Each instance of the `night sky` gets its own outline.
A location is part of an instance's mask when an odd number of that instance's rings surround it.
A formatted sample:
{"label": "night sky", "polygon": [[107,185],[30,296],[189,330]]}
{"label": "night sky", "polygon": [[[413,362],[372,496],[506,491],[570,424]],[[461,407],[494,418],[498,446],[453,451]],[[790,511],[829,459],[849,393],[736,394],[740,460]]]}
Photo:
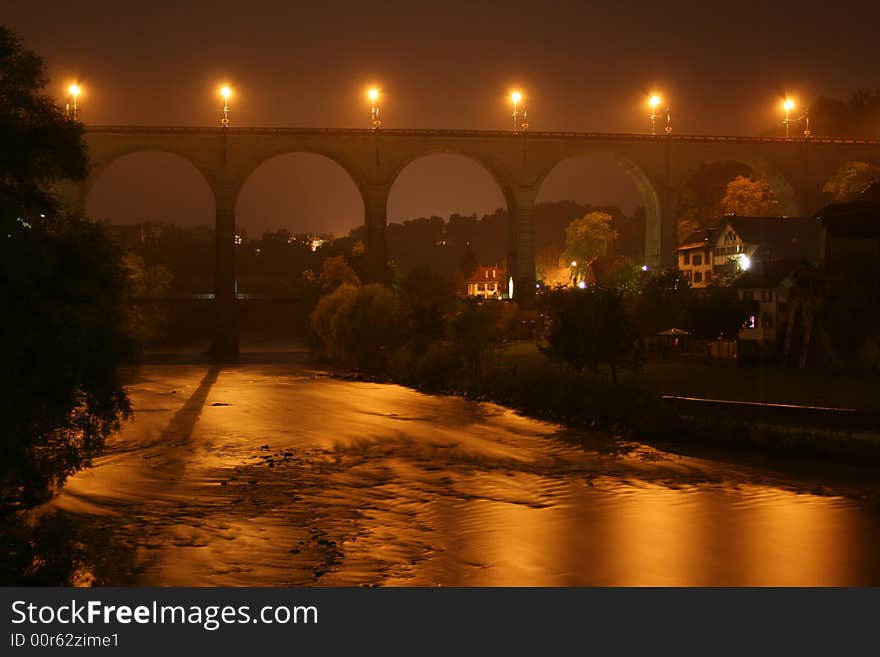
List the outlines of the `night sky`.
{"label": "night sky", "polygon": [[[620,2],[490,2],[477,0],[436,2],[228,2],[131,2],[84,0],[80,2],[6,2],[0,20],[21,34],[27,46],[45,56],[58,98],[73,78],[82,83],[82,120],[97,124],[207,125],[219,121],[218,85],[227,80],[233,86],[232,125],[274,126],[369,127],[369,107],[363,92],[371,83],[381,88],[384,127],[506,129],[510,122],[509,91],[518,87],[525,95],[533,130],[644,131],[647,127],[646,93],[656,91],[670,102],[676,133],[755,134],[781,121],[780,100],[787,93],[806,104],[819,94],[844,97],[857,88],[880,88],[879,2],[870,2]],[[246,186],[238,207],[239,223],[256,232],[268,227],[343,232],[360,220],[362,211],[355,189],[336,166],[302,154],[267,163]],[[96,187],[88,206],[94,216],[120,222],[156,219],[193,225],[211,222],[212,201],[195,173],[171,158],[145,155],[119,162]],[[389,205],[390,219],[433,214],[488,212],[502,204],[501,194],[479,166],[462,166],[456,158],[439,156],[415,163],[394,188]],[[553,175],[541,195],[544,200],[569,198],[592,203],[618,203],[628,212],[639,202],[633,186],[621,173],[590,161]]]}

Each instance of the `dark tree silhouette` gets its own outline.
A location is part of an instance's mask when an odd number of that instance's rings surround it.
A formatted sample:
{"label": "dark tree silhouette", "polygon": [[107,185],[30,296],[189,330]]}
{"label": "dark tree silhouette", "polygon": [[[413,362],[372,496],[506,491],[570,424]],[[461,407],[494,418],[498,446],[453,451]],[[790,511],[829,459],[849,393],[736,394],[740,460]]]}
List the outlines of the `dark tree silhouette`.
{"label": "dark tree silhouette", "polygon": [[4,283],[4,319],[0,326],[0,360],[3,364],[0,395],[0,509],[4,512],[27,507],[42,500],[69,474],[85,464],[129,412],[128,400],[119,380],[119,364],[133,353],[133,345],[125,331],[125,316],[122,305],[127,283],[119,254],[99,226],[80,218],[69,216],[51,191],[52,184],[66,178],[83,178],[87,168],[81,125],[67,119],[43,91],[46,81],[42,59],[28,50],[8,28],[0,27],[0,234],[0,278]]}
{"label": "dark tree silhouette", "polygon": [[556,289],[544,295],[544,309],[547,319],[547,328],[541,350],[553,360],[567,364],[579,373],[586,369],[598,371],[601,365],[606,365],[611,373],[612,381],[616,383],[618,372],[622,370],[640,370],[644,362],[643,353],[623,306],[621,293],[597,286],[589,286],[584,289]]}

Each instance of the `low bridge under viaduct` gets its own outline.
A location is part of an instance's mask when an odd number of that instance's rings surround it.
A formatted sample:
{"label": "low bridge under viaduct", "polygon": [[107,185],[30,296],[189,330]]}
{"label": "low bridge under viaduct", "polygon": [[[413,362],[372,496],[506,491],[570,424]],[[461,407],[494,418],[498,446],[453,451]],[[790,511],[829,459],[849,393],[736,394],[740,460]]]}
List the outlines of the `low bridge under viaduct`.
{"label": "low bridge under viaduct", "polygon": [[721,161],[739,161],[767,180],[782,203],[784,214],[794,216],[814,210],[820,202],[822,185],[847,161],[880,161],[880,140],[800,139],[540,132],[262,128],[219,128],[88,126],[86,136],[92,171],[84,182],[64,186],[63,193],[73,208],[84,212],[89,191],[103,170],[120,157],[142,151],[168,152],[186,159],[202,174],[214,193],[216,212],[215,304],[218,318],[213,350],[219,359],[233,359],[237,353],[234,240],[236,199],[247,178],[265,161],[282,153],[305,152],[324,155],[345,168],[359,190],[364,202],[368,257],[378,273],[386,262],[386,205],[394,180],[409,163],[424,156],[439,153],[464,155],[478,162],[494,177],[506,200],[511,219],[508,237],[508,266],[523,303],[533,294],[535,278],[533,212],[540,185],[557,164],[572,157],[600,155],[616,163],[631,177],[640,192],[646,211],[645,249],[647,265],[660,266],[673,264],[676,232],[676,209],[680,191],[703,164]]}

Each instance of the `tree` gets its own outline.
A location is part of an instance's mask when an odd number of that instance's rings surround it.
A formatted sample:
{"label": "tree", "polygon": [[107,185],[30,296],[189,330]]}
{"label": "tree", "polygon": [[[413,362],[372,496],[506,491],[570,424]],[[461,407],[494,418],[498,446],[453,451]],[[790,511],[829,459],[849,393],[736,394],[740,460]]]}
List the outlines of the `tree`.
{"label": "tree", "polygon": [[360,284],[360,279],[348,263],[344,256],[333,256],[325,260],[322,266],[321,272],[317,280],[322,293],[325,294],[329,293],[341,286],[346,284],[356,286]]}
{"label": "tree", "polygon": [[639,293],[628,296],[630,315],[639,335],[651,336],[660,331],[672,328],[690,329],[690,310],[692,306],[693,291],[684,273],[676,269],[667,269],[651,273],[644,282]]}
{"label": "tree", "polygon": [[563,256],[565,262],[578,262],[577,268],[583,267],[596,256],[608,254],[614,241],[618,237],[618,233],[611,226],[613,219],[610,214],[600,211],[593,211],[571,222],[565,229],[566,247]]}
{"label": "tree", "polygon": [[738,176],[728,184],[721,205],[724,213],[745,216],[776,216],[780,210],[780,205],[768,182],[762,179],[755,179],[743,176]]}
{"label": "tree", "polygon": [[467,243],[459,265],[459,270],[467,280],[472,277],[479,267],[479,262],[474,252],[469,243]]}
{"label": "tree", "polygon": [[350,284],[343,284],[320,301],[312,315],[312,327],[324,346],[328,356],[339,363],[367,371],[385,371],[391,350],[402,342],[405,321],[399,299],[390,289],[380,284],[370,284],[356,287]]}
{"label": "tree", "polygon": [[494,346],[501,340],[502,334],[498,325],[498,319],[489,306],[478,301],[468,300],[462,310],[451,319],[449,325],[449,332],[456,350],[460,355],[465,365],[466,370],[473,382],[480,384],[483,378],[484,362]]}
{"label": "tree", "polygon": [[832,201],[837,202],[853,201],[874,181],[880,180],[880,166],[864,162],[856,161],[844,164],[823,187],[823,192],[829,194]]}
{"label": "tree", "polygon": [[71,473],[86,464],[130,412],[128,399],[120,382],[119,365],[133,354],[133,342],[125,331],[125,315],[122,306],[128,283],[116,248],[97,224],[69,215],[52,193],[52,185],[65,179],[81,179],[87,171],[82,125],[67,119],[44,92],[46,81],[42,59],[26,49],[10,30],[0,26],[0,228],[0,280],[4,281],[4,319],[0,326],[0,360],[3,364],[0,408],[0,511],[25,508],[44,500]]}
{"label": "tree", "polygon": [[811,127],[816,135],[835,137],[851,137],[874,138],[880,131],[880,90],[862,90],[855,90],[846,101],[820,96],[809,109]]}
{"label": "tree", "polygon": [[52,184],[62,179],[82,179],[87,173],[87,160],[82,139],[83,125],[67,119],[62,111],[44,91],[47,80],[42,59],[37,54],[25,49],[19,38],[5,26],[0,26],[0,140],[0,226],[5,234],[21,216],[28,219],[52,216],[60,210],[60,204],[51,192]]}
{"label": "tree", "polygon": [[748,302],[741,300],[736,289],[717,284],[713,279],[713,283],[706,288],[693,295],[690,312],[690,328],[696,337],[714,340],[720,336],[735,337],[749,315],[749,306]]}
{"label": "tree", "polygon": [[[133,252],[128,252],[123,257],[122,262],[128,281],[129,294],[135,299],[142,298],[160,299],[167,295],[174,277],[170,270],[162,265],[148,265],[141,256]],[[134,305],[127,308],[128,332],[137,338],[138,342],[142,344],[165,336],[167,320],[167,309],[151,305]]]}
{"label": "tree", "polygon": [[607,365],[613,382],[617,382],[619,370],[639,371],[644,363],[643,352],[624,309],[620,292],[592,285],[584,289],[556,289],[546,295],[544,311],[548,319],[548,326],[541,349],[550,359],[570,365],[579,375],[585,368],[597,372],[602,364]]}
{"label": "tree", "polygon": [[682,189],[679,199],[677,211],[678,220],[677,229],[678,242],[682,243],[690,234],[714,225],[723,213],[722,202],[730,182],[738,176],[748,176],[752,172],[747,165],[734,161],[710,162],[701,166]]}

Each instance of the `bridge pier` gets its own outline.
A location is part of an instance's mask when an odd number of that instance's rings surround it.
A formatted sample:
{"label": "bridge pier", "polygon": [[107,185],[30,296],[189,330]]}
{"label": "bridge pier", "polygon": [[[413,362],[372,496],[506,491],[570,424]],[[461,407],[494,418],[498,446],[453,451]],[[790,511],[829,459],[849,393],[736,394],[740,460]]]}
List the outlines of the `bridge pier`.
{"label": "bridge pier", "polygon": [[509,244],[508,268],[513,279],[513,297],[522,308],[533,308],[535,300],[536,271],[534,241],[534,208],[538,187],[530,184],[530,186],[517,186],[507,195],[511,218]]}
{"label": "bridge pier", "polygon": [[237,361],[239,353],[239,327],[236,302],[235,253],[235,204],[227,190],[222,188],[215,190],[216,205],[215,234],[215,251],[214,330],[210,351],[215,362],[225,363]]}
{"label": "bridge pier", "polygon": [[362,192],[364,200],[365,216],[366,241],[365,245],[370,277],[372,281],[383,282],[388,282],[390,273],[387,263],[387,243],[386,239],[387,225],[387,203],[390,185],[384,184],[368,184],[363,187]]}

